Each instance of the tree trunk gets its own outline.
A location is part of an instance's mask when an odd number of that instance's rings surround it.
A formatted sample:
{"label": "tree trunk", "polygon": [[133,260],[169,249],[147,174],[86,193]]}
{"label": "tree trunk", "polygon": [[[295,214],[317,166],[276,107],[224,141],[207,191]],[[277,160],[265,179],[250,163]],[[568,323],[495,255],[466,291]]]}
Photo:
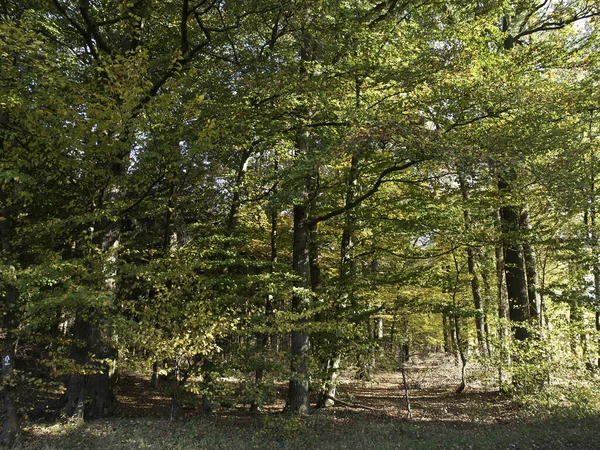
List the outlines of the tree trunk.
{"label": "tree trunk", "polygon": [[5,297],[4,302],[5,312],[2,323],[3,327],[6,332],[2,357],[2,377],[4,400],[4,404],[6,408],[6,416],[2,427],[2,431],[0,437],[0,444],[10,446],[15,440],[19,432],[19,425],[17,411],[17,395],[14,376],[14,370],[16,347],[16,334],[10,330],[15,330],[17,326],[16,305],[18,294],[17,288],[12,284],[8,283],[4,285]]}
{"label": "tree trunk", "polygon": [[226,232],[228,236],[232,236],[234,233],[238,223],[240,206],[241,206],[241,191],[243,187],[248,167],[249,160],[253,150],[249,149],[244,152],[241,159],[240,166],[236,175],[235,187],[232,200],[230,207],[226,225]]}
{"label": "tree trunk", "polygon": [[[270,274],[274,274],[277,261],[277,240],[278,224],[277,209],[273,207],[270,212],[271,231],[270,232],[270,266],[269,270]],[[266,296],[265,303],[265,313],[267,325],[267,329],[271,325],[273,312],[273,301],[274,297],[271,292]],[[273,346],[273,334],[268,331],[259,336],[259,342],[263,352],[267,352],[270,342]],[[265,370],[262,366],[255,370],[255,384],[258,388],[262,384]],[[257,412],[261,405],[255,400],[250,404],[250,412]]]}
{"label": "tree trunk", "polygon": [[[592,252],[593,261],[592,270],[594,281],[595,319],[595,326],[598,337],[597,346],[597,365],[600,369],[600,276],[599,253],[598,238],[596,230],[596,213],[595,172],[596,159],[594,146],[591,146],[590,162],[589,166],[591,171],[590,173],[589,200],[589,219],[587,214],[585,214],[585,223],[588,229],[588,238]],[[590,121],[590,135],[592,124]]]}
{"label": "tree trunk", "polygon": [[447,315],[444,313],[442,313],[442,327],[444,347],[444,353],[447,355],[451,353],[452,351],[452,344],[449,331],[449,326],[448,322],[449,322]]}
{"label": "tree trunk", "polygon": [[[468,269],[471,279],[471,289],[476,313],[475,317],[477,341],[481,354],[485,353],[485,334],[483,317],[484,313],[478,273],[475,258],[475,251],[473,247],[467,246],[467,259]],[[468,201],[470,197],[467,184],[462,174],[459,174],[459,182],[463,200]],[[469,232],[471,229],[471,218],[469,210],[465,207],[463,213],[466,231]]]}
{"label": "tree trunk", "polygon": [[450,343],[453,355],[454,355],[457,365],[459,360],[459,356],[457,350],[458,346],[458,342],[456,332],[455,323],[455,319],[452,315],[448,317],[449,327]]}
{"label": "tree trunk", "polygon": [[[455,392],[458,394],[462,393],[467,387],[466,371],[466,367],[468,360],[468,344],[469,346],[468,338],[463,335],[460,322],[460,318],[457,314],[453,316],[456,339],[456,349],[460,358],[461,366],[461,383]],[[456,311],[459,307],[457,296],[459,291],[460,273],[460,269],[458,261],[455,254],[453,253],[454,264],[456,272],[456,277],[455,284],[452,296],[452,301]]]}
{"label": "tree trunk", "polygon": [[467,250],[467,256],[468,270],[471,277],[471,289],[474,302],[474,306],[476,311],[475,319],[477,340],[481,353],[485,353],[485,342],[484,315],[482,298],[480,288],[479,279],[475,259],[475,251],[470,246]]}
{"label": "tree trunk", "polygon": [[600,305],[600,270],[596,264],[593,269],[594,271],[594,290],[596,303],[595,322],[595,327],[597,334],[598,338],[597,345],[597,366],[600,367],[600,309],[599,311]]}
{"label": "tree trunk", "polygon": [[[527,241],[523,243],[524,261],[526,270],[529,308],[528,312],[530,319],[536,322],[536,327],[541,327],[540,301],[539,288],[539,282],[537,268],[537,259],[535,251],[532,245]],[[531,227],[529,219],[529,213],[528,208],[524,208],[522,214],[521,221],[521,225],[524,230],[530,231]]]}
{"label": "tree trunk", "polygon": [[159,385],[159,380],[158,361],[154,361],[152,365],[152,372],[151,381],[150,385],[152,389],[158,389]]}
{"label": "tree trunk", "polygon": [[517,244],[508,244],[504,250],[505,269],[506,277],[507,291],[509,302],[509,317],[515,338],[520,341],[524,341],[529,337],[529,333],[526,327],[528,316],[528,294],[526,281],[523,266],[523,255],[522,246]]}
{"label": "tree trunk", "polygon": [[318,235],[318,227],[316,223],[311,223],[309,233],[309,255],[310,277],[310,284],[312,295],[318,294],[322,287],[320,260],[319,250],[317,237]]}
{"label": "tree trunk", "polygon": [[496,246],[495,249],[496,271],[497,289],[497,301],[499,324],[497,332],[500,345],[500,363],[498,366],[498,378],[500,389],[504,384],[504,377],[503,364],[508,363],[510,358],[510,355],[508,351],[506,339],[509,333],[506,321],[508,318],[508,299],[504,288],[505,286],[505,274],[503,248],[500,246]]}
{"label": "tree trunk", "polygon": [[[523,211],[518,207],[509,205],[501,207],[501,228],[503,236],[504,256],[504,265],[507,291],[509,302],[509,317],[515,338],[519,341],[524,341],[530,336],[526,326],[529,316],[529,297],[524,264],[523,246],[518,241],[518,234],[521,229],[520,219]],[[499,177],[498,184],[501,193],[510,193],[510,187],[503,177]]]}
{"label": "tree trunk", "polygon": [[[300,313],[308,306],[310,297],[311,287],[310,261],[309,254],[310,226],[307,205],[294,205],[293,261],[294,273],[300,278],[292,297],[292,309],[294,313]],[[291,368],[292,376],[289,385],[287,410],[293,413],[306,413],[309,409],[309,385],[308,374],[309,352],[309,337],[305,330],[301,330],[304,320],[296,324],[296,329],[292,331],[292,355]]]}
{"label": "tree trunk", "polygon": [[327,364],[327,369],[326,373],[327,379],[322,394],[319,399],[317,404],[317,408],[324,408],[333,406],[335,402],[334,398],[336,398],[337,380],[339,375],[338,371],[340,366],[341,359],[341,355],[339,355],[334,359],[330,359]]}
{"label": "tree trunk", "polygon": [[484,292],[483,298],[484,300],[483,311],[484,309],[483,321],[485,342],[485,346],[487,354],[490,355],[492,354],[492,345],[490,339],[490,327],[486,311],[489,311],[491,306],[490,301],[492,297],[491,290],[491,286],[489,278],[489,273],[485,270],[481,270],[481,277],[483,282]]}
{"label": "tree trunk", "polygon": [[114,390],[116,375],[114,365],[106,362],[116,360],[116,352],[111,346],[111,332],[95,321],[91,315],[97,312],[89,310],[85,312],[78,312],[73,328],[73,344],[71,348],[71,357],[76,364],[86,371],[90,371],[93,373],[70,375],[67,385],[65,415],[82,420],[88,420],[105,417],[112,413],[115,399]]}
{"label": "tree trunk", "polygon": [[[1,208],[0,227],[0,245],[1,253],[0,262],[4,267],[6,272],[0,281],[0,292],[4,290],[4,312],[1,322],[5,334],[2,352],[2,370],[3,398],[6,409],[6,416],[3,423],[0,438],[0,445],[10,446],[15,442],[20,430],[17,409],[17,395],[14,374],[14,370],[17,340],[16,331],[18,326],[17,309],[18,294],[12,248],[14,211],[9,206],[10,195],[4,189],[8,183],[0,186],[0,204]],[[1,152],[5,147],[5,137],[3,133],[7,128],[9,120],[9,114],[0,110],[0,148]]]}
{"label": "tree trunk", "polygon": [[[312,170],[308,168],[303,180],[302,202],[294,205],[293,210],[294,223],[293,234],[293,252],[292,259],[293,271],[299,279],[296,283],[292,299],[292,313],[301,313],[309,306],[312,284],[310,258],[310,242],[312,227],[310,221],[311,202],[314,198],[314,170],[319,168],[314,166]],[[302,329],[306,319],[297,322],[291,334],[291,372],[292,376],[290,380],[286,408],[291,413],[306,413],[309,409],[309,336],[306,331]],[[305,81],[309,76],[305,64],[314,60],[314,42],[305,28],[301,30],[299,78]],[[307,161],[311,150],[309,145],[310,135],[307,130],[301,130],[296,137],[296,156]],[[309,111],[303,111],[308,115]]]}
{"label": "tree trunk", "polygon": [[456,334],[457,352],[460,357],[461,367],[461,382],[455,393],[460,394],[467,388],[466,367],[468,361],[467,356],[467,347],[468,343],[462,336],[460,328],[460,322],[458,317],[454,317],[455,330]]}
{"label": "tree trunk", "polygon": [[569,304],[569,311],[571,338],[571,350],[575,356],[579,356],[580,350],[585,346],[585,335],[581,332],[584,328],[584,313],[582,308],[576,299],[572,299]]}
{"label": "tree trunk", "polygon": [[[354,286],[357,270],[356,262],[352,256],[352,252],[356,239],[354,233],[356,225],[356,214],[351,210],[346,213],[340,248],[340,293],[339,306],[343,308],[350,307],[355,309]],[[336,355],[332,355],[327,363],[327,368],[326,372],[328,379],[324,380],[324,386],[323,393],[317,405],[320,408],[333,406],[336,395],[336,381],[338,377],[338,371],[341,360],[341,353]],[[346,195],[345,203],[348,207],[354,200],[358,176],[358,168],[359,158],[356,152],[352,155],[350,168],[346,184]]]}
{"label": "tree trunk", "polygon": [[[82,420],[87,420],[105,417],[112,413],[115,399],[114,390],[116,379],[116,363],[117,353],[112,344],[113,337],[110,324],[100,323],[101,317],[106,317],[109,312],[93,307],[89,308],[81,307],[77,313],[73,329],[73,342],[71,346],[71,357],[83,373],[71,375],[67,382],[65,414]],[[120,234],[120,224],[118,220],[102,224],[103,232],[93,237],[95,245],[101,248],[103,279],[103,290],[108,294],[114,295],[116,291],[116,265]],[[119,193],[118,189],[114,188],[105,199],[108,204],[117,200]]]}

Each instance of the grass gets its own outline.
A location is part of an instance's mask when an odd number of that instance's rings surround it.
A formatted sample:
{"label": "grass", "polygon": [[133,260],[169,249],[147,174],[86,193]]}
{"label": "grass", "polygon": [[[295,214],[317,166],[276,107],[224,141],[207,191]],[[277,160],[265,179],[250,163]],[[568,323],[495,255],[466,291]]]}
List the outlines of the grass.
{"label": "grass", "polygon": [[537,422],[468,426],[461,422],[429,422],[413,423],[397,418],[373,417],[368,421],[365,412],[352,417],[338,418],[333,410],[304,417],[287,417],[281,414],[271,414],[256,418],[250,422],[241,422],[223,418],[201,419],[170,422],[160,419],[143,419],[117,418],[89,423],[67,423],[44,426],[39,425],[28,427],[15,449],[51,450],[112,449],[118,450],[152,449],[380,449],[600,449],[600,437],[598,433],[600,422],[598,418],[560,420],[556,419]]}

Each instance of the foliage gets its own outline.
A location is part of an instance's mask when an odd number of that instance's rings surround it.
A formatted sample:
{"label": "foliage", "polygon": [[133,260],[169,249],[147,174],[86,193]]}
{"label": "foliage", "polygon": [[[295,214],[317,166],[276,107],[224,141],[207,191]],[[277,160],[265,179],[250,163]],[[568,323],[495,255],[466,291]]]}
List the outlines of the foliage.
{"label": "foliage", "polygon": [[[598,366],[600,271],[598,236],[598,4],[573,0],[538,4],[528,1],[429,3],[370,2],[282,2],[98,1],[29,1],[0,3],[0,164],[2,337],[7,355],[16,352],[18,379],[6,378],[4,396],[28,384],[106,375],[114,369],[173,373],[177,390],[228,401],[238,395],[255,408],[275,401],[277,380],[312,380],[315,386],[335,377],[334,360],[364,375],[376,368],[396,370],[414,350],[458,351],[466,364],[469,350],[500,373],[498,383],[504,387],[509,378],[524,403],[540,400],[553,409],[569,401],[591,411],[583,400],[594,376],[584,366]],[[520,300],[541,306],[539,318],[531,307],[520,321],[510,263],[503,266],[503,256],[521,250],[521,272],[528,291]],[[243,393],[228,391],[226,377],[243,380]],[[511,331],[528,329],[531,339],[516,343],[510,336]],[[289,334],[306,338],[301,350],[290,344]],[[572,380],[578,387],[568,390],[563,380]],[[290,434],[300,422],[289,421]]]}

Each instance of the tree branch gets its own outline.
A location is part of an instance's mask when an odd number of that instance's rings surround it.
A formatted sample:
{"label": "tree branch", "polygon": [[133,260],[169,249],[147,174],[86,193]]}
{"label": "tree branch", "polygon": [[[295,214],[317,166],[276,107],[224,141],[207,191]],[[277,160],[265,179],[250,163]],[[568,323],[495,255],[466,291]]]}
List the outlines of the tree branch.
{"label": "tree branch", "polygon": [[79,24],[76,20],[69,15],[67,9],[61,4],[59,0],[52,0],[52,2],[57,9],[60,14],[70,23],[81,36],[84,40],[86,44],[89,48],[93,58],[96,59],[98,58],[98,52],[94,43],[90,32]]}
{"label": "tree branch", "polygon": [[413,160],[401,165],[395,165],[382,171],[373,185],[367,192],[357,197],[351,202],[340,208],[333,210],[328,213],[313,218],[309,221],[311,225],[315,225],[320,222],[322,222],[342,214],[352,209],[376,193],[382,184],[386,181],[385,178],[389,174],[405,170],[423,161],[421,160]]}
{"label": "tree branch", "polygon": [[109,48],[101,34],[99,33],[97,28],[94,25],[94,23],[89,14],[89,3],[85,0],[80,0],[79,5],[79,9],[86,25],[87,29],[88,35],[92,36],[96,42],[96,46],[103,52],[110,53]]}
{"label": "tree branch", "polygon": [[181,37],[181,48],[182,54],[186,54],[189,48],[187,23],[189,15],[189,0],[183,0],[180,29]]}
{"label": "tree branch", "polygon": [[463,122],[455,122],[443,131],[445,133],[449,132],[458,127],[465,126],[473,123],[479,121],[483,120],[487,118],[496,118],[500,116],[500,115],[509,111],[509,109],[507,108],[501,110],[488,113],[477,116],[471,119],[467,120]]}
{"label": "tree branch", "polygon": [[534,34],[538,32],[549,31],[561,29],[568,25],[577,21],[600,16],[600,12],[592,12],[588,13],[584,13],[581,15],[575,15],[570,18],[566,19],[561,19],[557,21],[551,22],[545,22],[534,28],[527,30],[522,31],[513,37],[513,41],[518,42],[522,38],[526,36]]}

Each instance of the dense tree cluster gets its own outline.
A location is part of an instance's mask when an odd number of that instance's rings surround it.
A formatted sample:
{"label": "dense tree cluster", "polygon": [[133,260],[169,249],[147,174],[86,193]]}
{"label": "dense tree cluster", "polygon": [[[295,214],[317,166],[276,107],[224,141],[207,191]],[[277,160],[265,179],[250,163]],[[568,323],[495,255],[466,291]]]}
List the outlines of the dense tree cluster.
{"label": "dense tree cluster", "polygon": [[499,384],[519,390],[543,389],[555,367],[568,360],[569,370],[599,366],[597,332],[600,328],[600,257],[597,209],[600,164],[598,26],[600,3],[580,0],[506,0],[474,2],[213,0],[0,0],[0,179],[2,388],[5,414],[2,442],[11,442],[18,431],[19,391],[28,385],[60,381],[65,387],[64,413],[87,420],[111,413],[119,370],[153,371],[153,383],[167,373],[173,390],[173,415],[185,392],[202,395],[204,408],[210,410],[224,394],[223,376],[235,376],[244,386],[242,401],[255,410],[273,399],[275,380],[289,379],[288,411],[301,413],[309,408],[309,388],[320,393],[319,407],[335,401],[335,380],[342,367],[368,378],[375,367],[400,368],[414,346],[458,353],[464,367],[474,353],[499,371]]}

